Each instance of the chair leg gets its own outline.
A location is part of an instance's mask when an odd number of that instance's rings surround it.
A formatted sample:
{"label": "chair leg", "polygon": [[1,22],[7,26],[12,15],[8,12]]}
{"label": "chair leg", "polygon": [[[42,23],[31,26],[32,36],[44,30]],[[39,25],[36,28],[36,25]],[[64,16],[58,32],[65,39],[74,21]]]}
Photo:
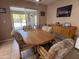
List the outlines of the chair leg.
{"label": "chair leg", "polygon": [[20,54],[20,59],[22,59],[22,56]]}
{"label": "chair leg", "polygon": [[20,50],[20,59],[22,59],[22,55]]}
{"label": "chair leg", "polygon": [[22,57],[19,58],[22,59]]}

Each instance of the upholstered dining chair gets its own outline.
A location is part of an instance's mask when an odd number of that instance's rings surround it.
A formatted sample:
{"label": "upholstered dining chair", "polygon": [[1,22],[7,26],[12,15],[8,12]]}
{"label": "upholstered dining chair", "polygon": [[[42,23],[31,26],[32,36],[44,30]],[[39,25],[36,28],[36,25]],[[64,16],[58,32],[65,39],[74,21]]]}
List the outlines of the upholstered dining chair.
{"label": "upholstered dining chair", "polygon": [[29,26],[23,26],[23,30],[26,31],[28,31],[32,29],[32,26],[28,25]]}
{"label": "upholstered dining chair", "polygon": [[57,43],[51,46],[48,51],[42,46],[37,47],[38,54],[41,56],[38,58],[43,59],[62,59],[70,50],[71,52],[71,48],[72,49],[74,45],[74,41],[71,39],[64,39],[64,40]]}
{"label": "upholstered dining chair", "polygon": [[42,26],[42,30],[47,32],[51,33],[52,29],[52,27],[50,26]]}
{"label": "upholstered dining chair", "polygon": [[22,35],[17,31],[13,31],[12,35],[13,39],[15,39],[19,46],[20,58],[21,59],[22,59],[22,54],[20,53],[28,48],[28,46],[24,43]]}

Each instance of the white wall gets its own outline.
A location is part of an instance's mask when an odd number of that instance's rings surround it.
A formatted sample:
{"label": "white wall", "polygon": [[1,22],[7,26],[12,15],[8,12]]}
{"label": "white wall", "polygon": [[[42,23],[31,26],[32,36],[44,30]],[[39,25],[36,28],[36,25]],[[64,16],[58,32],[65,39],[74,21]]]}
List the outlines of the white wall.
{"label": "white wall", "polygon": [[[60,21],[58,22],[64,23],[65,22],[69,22],[73,25],[78,27],[79,29],[79,0],[56,0],[56,1],[48,5],[47,10],[47,23],[50,24],[54,23]],[[71,17],[56,17],[57,9],[58,7],[62,7],[67,5],[71,5],[72,3],[72,10]]]}

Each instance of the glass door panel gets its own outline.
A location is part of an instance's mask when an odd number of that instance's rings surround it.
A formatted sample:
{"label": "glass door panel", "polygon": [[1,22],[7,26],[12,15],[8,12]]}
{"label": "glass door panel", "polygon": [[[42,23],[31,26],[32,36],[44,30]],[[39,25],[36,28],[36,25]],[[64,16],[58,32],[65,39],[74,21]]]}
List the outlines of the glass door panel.
{"label": "glass door panel", "polygon": [[26,26],[26,23],[25,14],[12,14],[13,18],[13,21],[14,29],[18,30],[16,29],[23,29],[23,26]]}

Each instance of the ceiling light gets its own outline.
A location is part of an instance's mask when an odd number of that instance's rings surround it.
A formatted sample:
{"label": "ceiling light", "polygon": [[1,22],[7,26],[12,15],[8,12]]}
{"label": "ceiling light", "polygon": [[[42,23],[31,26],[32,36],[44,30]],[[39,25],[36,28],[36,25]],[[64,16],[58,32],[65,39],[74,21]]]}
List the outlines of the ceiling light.
{"label": "ceiling light", "polygon": [[40,2],[42,0],[36,0],[36,2]]}

